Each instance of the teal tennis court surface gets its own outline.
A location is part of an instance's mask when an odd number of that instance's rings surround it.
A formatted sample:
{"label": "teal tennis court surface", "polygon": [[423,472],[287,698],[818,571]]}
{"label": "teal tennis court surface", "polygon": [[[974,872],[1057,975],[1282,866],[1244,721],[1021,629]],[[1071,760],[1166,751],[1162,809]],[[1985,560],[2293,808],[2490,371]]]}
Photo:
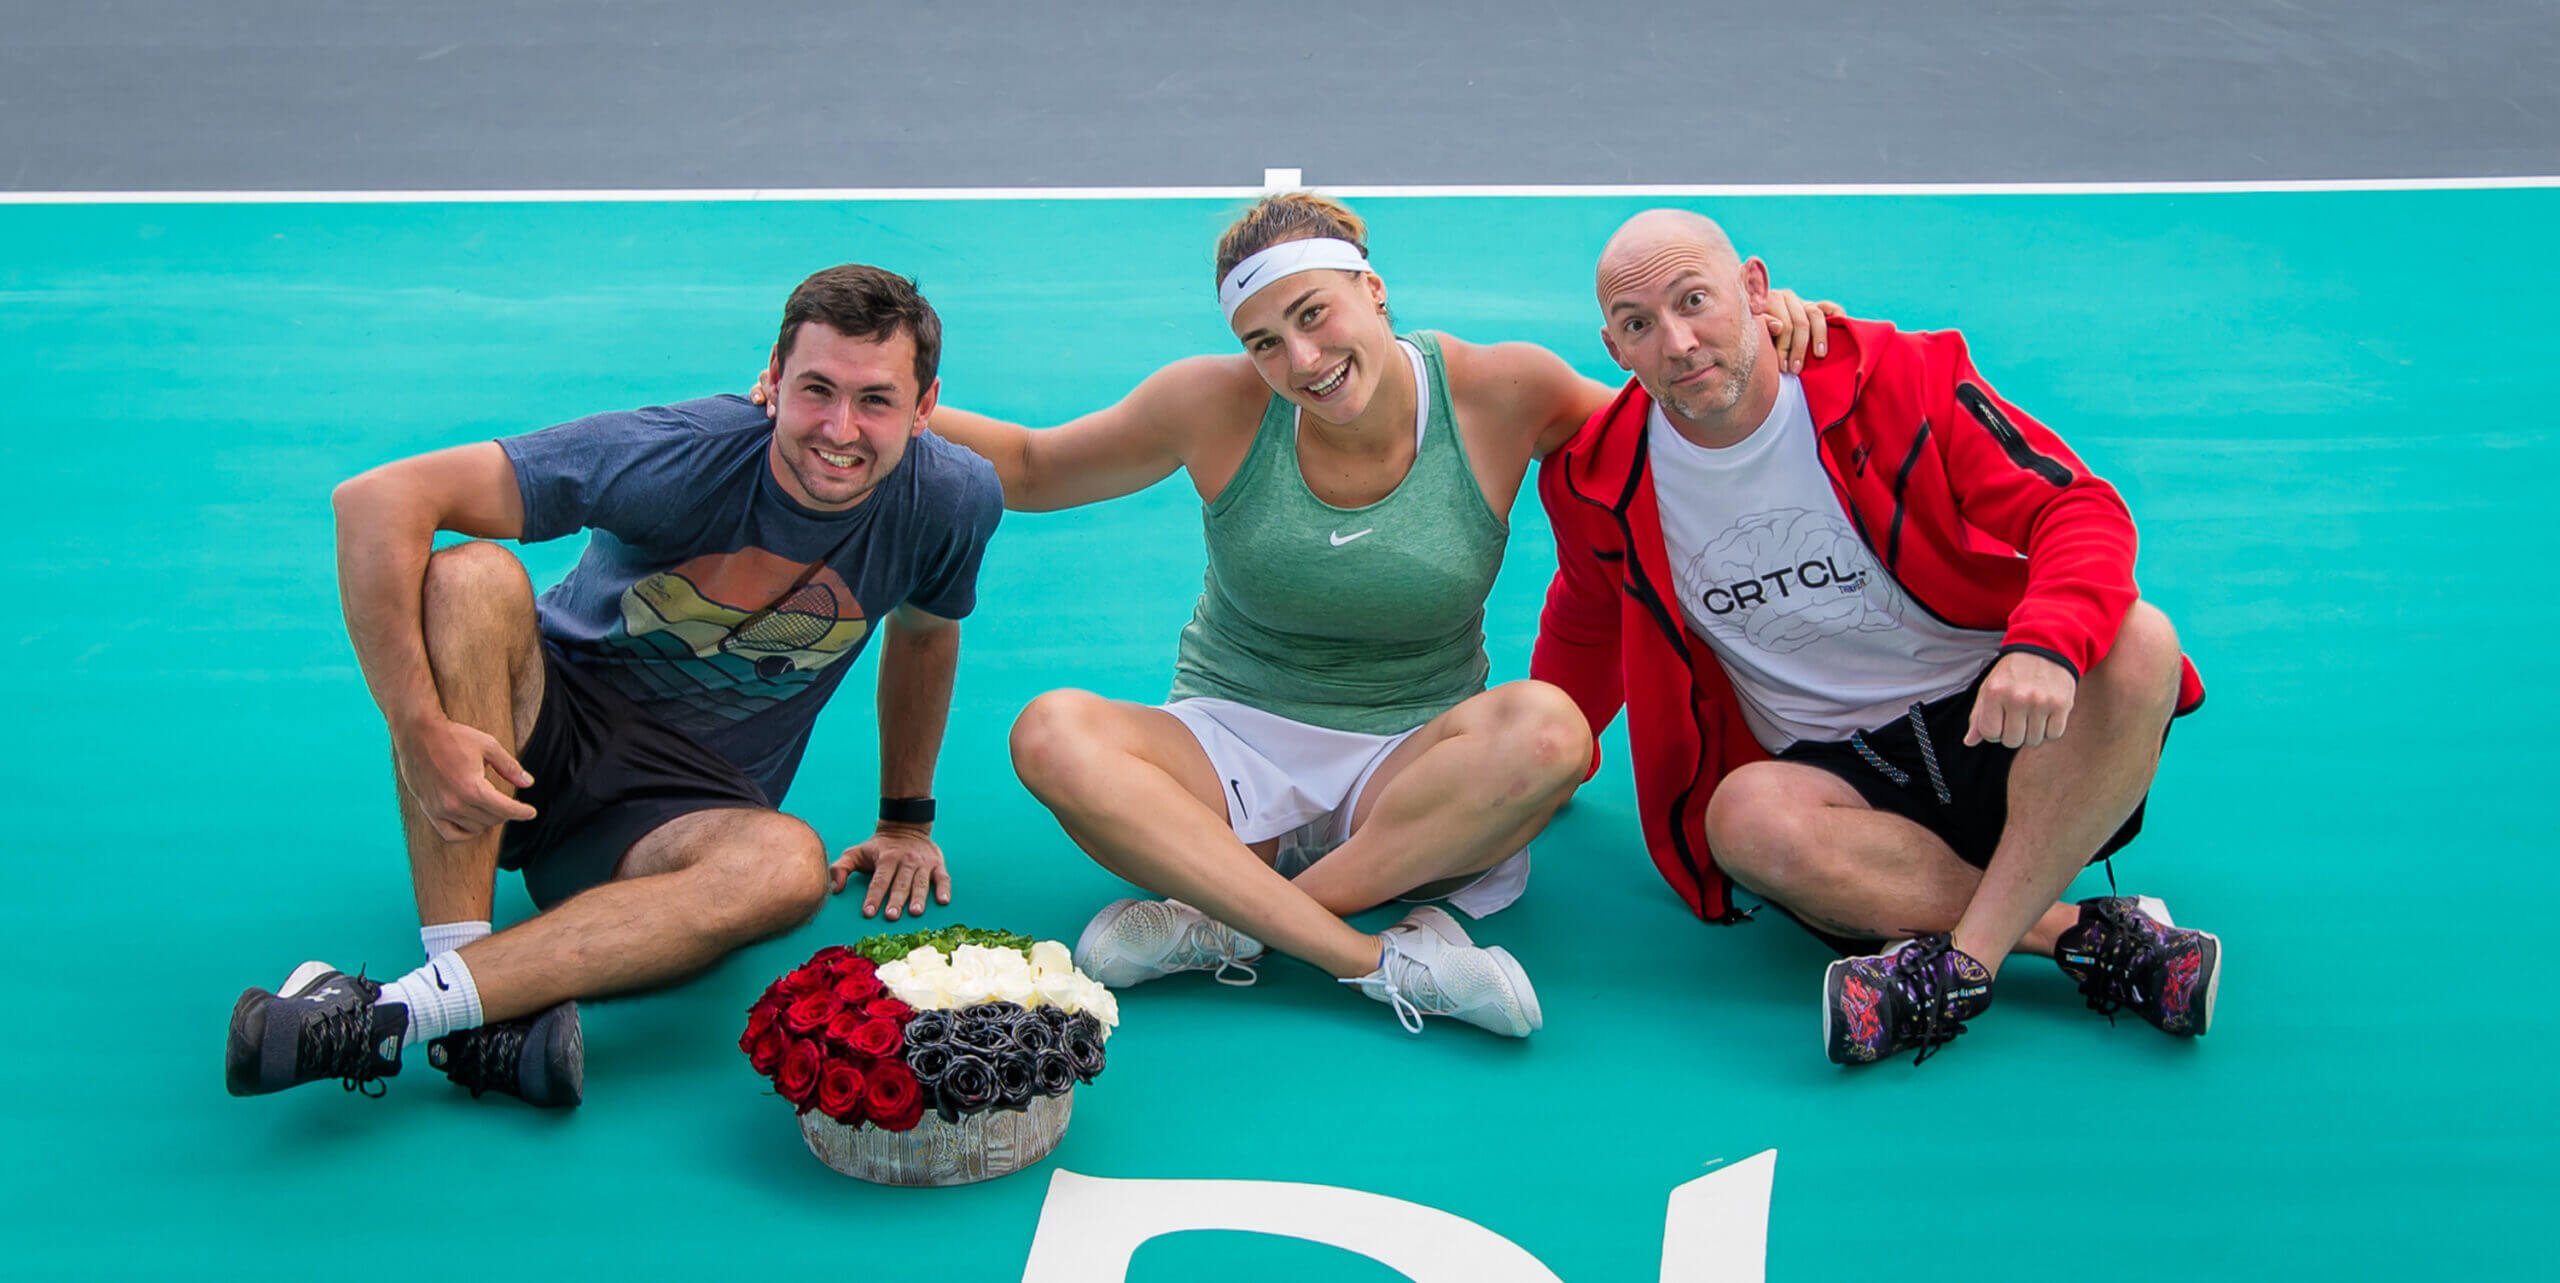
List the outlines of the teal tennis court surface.
{"label": "teal tennis court surface", "polygon": [[[2548,788],[2560,687],[2544,657],[2560,616],[2540,546],[2560,444],[2549,407],[2560,190],[1735,199],[1702,202],[1781,283],[1914,328],[1962,327],[1986,373],[2123,489],[2143,529],[2142,587],[2175,618],[2212,694],[2167,752],[2144,837],[2116,862],[2120,880],[2223,936],[2229,957],[2213,1036],[2191,1045],[2089,1014],[2058,972],[2021,962],[1975,1031],[1927,1064],[1836,1071],[1817,1049],[1819,947],[1780,921],[1717,929],[1691,920],[1643,857],[1623,748],[1538,844],[1530,895],[1475,933],[1518,954],[1544,999],[1546,1030],[1518,1045],[1448,1022],[1410,1039],[1383,1009],[1284,962],[1246,991],[1184,976],[1123,994],[1124,1027],[1055,1158],[991,1185],[920,1193],[862,1186],[819,1167],[734,1045],[745,1007],[771,977],[820,946],[882,929],[851,902],[671,993],[589,1006],[587,1104],[564,1118],[464,1096],[414,1059],[380,1102],[317,1085],[268,1099],[225,1097],[215,1047],[232,997],[309,957],[396,973],[418,952],[383,738],[338,620],[327,490],[392,456],[616,408],[746,388],[790,284],[820,265],[863,259],[916,275],[947,321],[946,399],[1044,425],[1111,400],[1167,359],[1231,345],[1211,300],[1209,249],[1234,200],[75,206],[0,207],[0,480],[9,517],[11,858],[0,922],[14,1033],[0,1044],[0,1255],[16,1275],[1019,1278],[1052,1174],[1311,1182],[1391,1196],[1474,1220],[1573,1282],[1656,1278],[1672,1188],[1774,1149],[1768,1278],[2541,1278],[2560,1124],[2544,1079],[2557,1051],[2536,914],[2560,892]],[[1077,854],[1010,773],[1002,731],[1031,696],[1062,684],[1157,700],[1202,570],[1196,498],[1178,481],[1098,510],[1008,516],[987,561],[938,782],[955,903],[928,916],[1068,938],[1121,885]],[[1596,337],[1589,263],[1633,198],[1357,200],[1404,325],[1534,342],[1615,383]],[[1273,1236],[1192,1232],[1140,1248],[1130,1279],[1394,1278],[1346,1251]],[[790,802],[838,848],[866,835],[875,782],[867,677],[826,715]],[[1552,553],[1535,501],[1524,499],[1487,625],[1497,679],[1523,675]],[[390,1234],[393,1212],[468,1228],[451,1246]],[[574,539],[524,553],[545,583],[575,556]],[[500,923],[526,907],[509,878]]]}

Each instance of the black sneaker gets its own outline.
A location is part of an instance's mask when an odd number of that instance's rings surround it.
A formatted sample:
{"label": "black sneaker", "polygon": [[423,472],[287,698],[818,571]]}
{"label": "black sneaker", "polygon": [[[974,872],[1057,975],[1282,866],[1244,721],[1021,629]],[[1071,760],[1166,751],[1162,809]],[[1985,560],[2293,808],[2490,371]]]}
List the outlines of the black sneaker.
{"label": "black sneaker", "polygon": [[380,1079],[398,1074],[400,1046],[408,1024],[408,1010],[400,1003],[376,1004],[382,986],[360,975],[350,976],[320,962],[307,962],[293,972],[279,994],[252,987],[239,998],[231,1020],[226,1062],[226,1088],[235,1096],[264,1094],[320,1079],[338,1078],[348,1090],[379,1097],[385,1089]]}
{"label": "black sneaker", "polygon": [[538,1108],[571,1108],[581,1103],[583,1080],[583,1038],[575,1002],[564,1002],[534,1015],[460,1031],[428,1041],[427,1061],[477,1098],[491,1090],[514,1096]]}
{"label": "black sneaker", "polygon": [[2203,1036],[2210,1028],[2218,986],[2219,940],[2211,933],[2175,927],[2161,901],[2147,897],[2101,897],[2080,902],[2080,921],[2056,940],[2055,961],[2077,983],[2090,1008],[2112,1017],[2118,1009],[2133,1009],[2162,1031],[2179,1036]]}
{"label": "black sneaker", "polygon": [[1884,954],[1840,959],[1827,967],[1824,988],[1824,1042],[1828,1059],[1837,1064],[1866,1064],[1917,1047],[1914,1065],[1928,1058],[1939,1047],[1965,1031],[1964,1021],[1987,1009],[1991,1000],[1991,976],[1977,960],[1952,947],[1949,937],[1942,933],[1922,936]]}

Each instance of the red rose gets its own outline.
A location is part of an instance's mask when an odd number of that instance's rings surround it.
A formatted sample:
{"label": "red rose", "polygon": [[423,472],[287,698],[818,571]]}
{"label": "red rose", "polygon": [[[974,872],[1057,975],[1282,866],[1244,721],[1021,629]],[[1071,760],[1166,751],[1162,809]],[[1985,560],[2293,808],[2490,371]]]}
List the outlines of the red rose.
{"label": "red rose", "polygon": [[860,1055],[877,1059],[895,1057],[903,1048],[902,1024],[883,1017],[865,1019],[853,1032],[848,1044]]}
{"label": "red rose", "polygon": [[832,1119],[849,1126],[855,1126],[863,1122],[863,1107],[866,1085],[864,1075],[851,1064],[839,1061],[828,1066],[820,1078],[817,1096],[817,1108]]}
{"label": "red rose", "polygon": [[833,945],[820,949],[805,965],[810,966],[831,965],[849,957],[858,957],[849,946],[842,945]]}
{"label": "red rose", "polygon": [[913,1009],[904,1002],[892,996],[884,996],[873,999],[863,1006],[862,1012],[865,1016],[886,1018],[896,1021],[902,1026],[913,1013]]}
{"label": "red rose", "polygon": [[830,1042],[842,1047],[852,1048],[855,1033],[866,1018],[861,1011],[848,1007],[839,1010],[826,1027],[825,1035]]}
{"label": "red rose", "polygon": [[783,1013],[782,1022],[794,1035],[808,1035],[821,1031],[842,1007],[841,1002],[831,993],[820,991],[796,999]]}
{"label": "red rose", "polygon": [[750,1010],[748,1021],[739,1043],[740,1049],[752,1054],[755,1046],[767,1030],[772,1028],[778,1017],[778,1008],[772,1005],[760,1003]]}
{"label": "red rose", "polygon": [[759,1037],[755,1044],[748,1049],[751,1065],[757,1073],[770,1077],[782,1062],[790,1040],[779,1025],[770,1025]]}
{"label": "red rose", "polygon": [[823,1054],[817,1043],[805,1040],[790,1040],[774,1081],[780,1094],[805,1113],[814,1103],[822,1074]]}
{"label": "red rose", "polygon": [[794,1000],[825,990],[830,983],[822,968],[803,967],[783,977],[776,983],[780,996],[786,1001]]}
{"label": "red rose", "polygon": [[874,1125],[890,1131],[907,1131],[917,1125],[924,1112],[923,1092],[908,1066],[902,1061],[892,1060],[879,1065],[868,1077],[864,1093],[864,1108]]}
{"label": "red rose", "polygon": [[884,991],[874,972],[864,971],[839,980],[833,987],[833,994],[846,1005],[858,1007],[879,996]]}

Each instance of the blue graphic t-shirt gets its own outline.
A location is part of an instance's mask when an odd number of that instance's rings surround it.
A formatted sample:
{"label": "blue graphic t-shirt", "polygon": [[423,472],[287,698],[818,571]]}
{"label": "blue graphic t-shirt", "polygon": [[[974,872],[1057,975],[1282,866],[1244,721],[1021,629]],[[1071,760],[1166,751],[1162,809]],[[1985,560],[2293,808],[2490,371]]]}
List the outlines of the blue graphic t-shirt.
{"label": "blue graphic t-shirt", "polygon": [[739,397],[727,396],[586,418],[498,442],[513,464],[524,503],[524,543],[590,530],[592,540],[576,567],[538,600],[541,632],[570,661],[735,764],[778,805],[789,787],[816,717],[883,615],[902,604],[951,620],[970,614],[982,553],[1002,514],[1001,493],[992,467],[973,453],[929,433],[910,439],[904,458],[862,504],[844,512],[822,512],[799,503],[775,480],[767,458],[772,429],[762,409]]}

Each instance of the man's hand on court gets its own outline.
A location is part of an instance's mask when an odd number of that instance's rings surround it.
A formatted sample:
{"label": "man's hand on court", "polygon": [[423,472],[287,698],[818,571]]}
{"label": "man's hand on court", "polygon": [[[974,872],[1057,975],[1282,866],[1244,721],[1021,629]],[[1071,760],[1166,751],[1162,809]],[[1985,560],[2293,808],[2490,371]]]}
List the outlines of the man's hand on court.
{"label": "man's hand on court", "polygon": [[537,815],[536,809],[499,790],[492,774],[519,789],[530,787],[534,781],[502,743],[479,729],[439,717],[397,738],[395,758],[402,784],[440,838],[449,842],[466,840],[505,822],[529,820]]}
{"label": "man's hand on court", "polygon": [[1997,660],[1980,689],[1969,720],[1966,746],[1995,741],[2014,749],[2030,748],[2062,736],[2076,697],[2076,680],[2066,667],[2042,656],[2015,650]]}
{"label": "man's hand on court", "polygon": [[1807,358],[1827,355],[1827,318],[1845,315],[1844,310],[1833,301],[1808,302],[1790,289],[1772,289],[1768,295],[1768,310],[1762,314],[1776,348],[1783,371],[1800,374]]}
{"label": "man's hand on court", "polygon": [[883,823],[868,841],[848,849],[830,866],[831,893],[842,894],[854,874],[868,874],[868,888],[861,913],[866,917],[876,916],[886,904],[885,919],[895,922],[904,910],[907,916],[920,916],[925,910],[929,890],[935,903],[945,905],[950,903],[951,881],[941,850],[922,829]]}

